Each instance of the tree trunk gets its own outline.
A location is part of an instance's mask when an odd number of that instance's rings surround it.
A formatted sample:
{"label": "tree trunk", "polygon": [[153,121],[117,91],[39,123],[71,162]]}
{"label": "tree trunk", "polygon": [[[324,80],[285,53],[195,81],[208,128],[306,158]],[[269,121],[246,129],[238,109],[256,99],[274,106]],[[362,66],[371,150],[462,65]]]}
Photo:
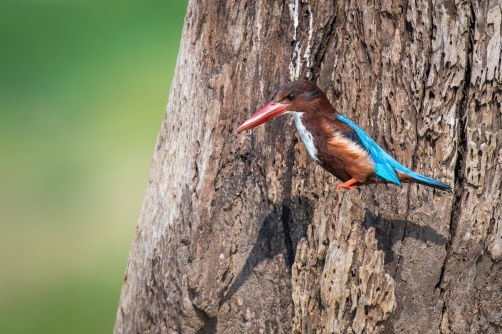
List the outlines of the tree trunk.
{"label": "tree trunk", "polygon": [[[425,0],[365,1],[224,1],[189,1],[176,71],[165,116],[155,150],[147,192],[131,250],[114,333],[284,333],[502,333],[502,138],[501,1],[483,0],[478,3]],[[454,186],[454,192],[442,192],[419,185],[369,185],[354,191],[334,191],[338,180],[316,165],[307,153],[288,115],[280,117],[248,133],[234,134],[234,130],[286,81],[304,78],[313,80],[325,91],[337,110],[359,124],[384,148],[406,166]]]}

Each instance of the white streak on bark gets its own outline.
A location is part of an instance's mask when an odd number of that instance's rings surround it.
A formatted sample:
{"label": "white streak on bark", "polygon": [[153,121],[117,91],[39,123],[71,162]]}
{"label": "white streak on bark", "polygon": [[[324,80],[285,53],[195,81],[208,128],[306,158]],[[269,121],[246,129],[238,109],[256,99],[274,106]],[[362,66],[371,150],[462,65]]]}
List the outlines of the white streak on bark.
{"label": "white streak on bark", "polygon": [[296,38],[297,28],[299,24],[299,16],[298,18],[299,12],[299,0],[295,0],[295,3],[293,4],[289,4],[289,8],[291,13],[291,16],[293,20],[294,26],[294,35],[293,40],[297,41],[296,40]]}
{"label": "white streak on bark", "polygon": [[310,65],[311,45],[310,45],[313,33],[313,15],[310,6],[308,6],[309,13],[310,17],[309,26],[308,38],[307,45],[303,58],[306,59],[307,64],[307,68],[311,67],[310,66]]}
{"label": "white streak on bark", "polygon": [[[289,65],[290,75],[290,80],[296,80],[300,77],[299,76],[301,65],[301,43],[297,42],[295,46],[295,50],[293,52],[292,58]],[[296,65],[294,64],[295,60],[296,57]]]}

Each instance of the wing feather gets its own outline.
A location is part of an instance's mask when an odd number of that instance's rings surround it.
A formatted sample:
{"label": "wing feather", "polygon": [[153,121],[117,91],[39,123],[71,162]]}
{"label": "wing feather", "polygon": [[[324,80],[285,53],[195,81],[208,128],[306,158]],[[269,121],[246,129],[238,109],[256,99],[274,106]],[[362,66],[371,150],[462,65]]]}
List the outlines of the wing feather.
{"label": "wing feather", "polygon": [[403,166],[379,146],[367,133],[354,123],[341,114],[336,117],[341,121],[348,125],[356,132],[364,146],[368,149],[372,158],[375,162],[375,175],[388,181],[396,184],[401,185],[398,173],[405,175],[410,179],[421,184],[444,190],[450,190],[451,186],[438,181],[415,172]]}
{"label": "wing feather", "polygon": [[[375,164],[375,175],[377,179],[381,179],[401,186],[401,183],[392,162],[399,163],[392,158],[361,128],[344,116],[339,114],[337,119],[346,124],[355,131],[365,149],[367,149]],[[390,157],[392,161],[388,161]]]}

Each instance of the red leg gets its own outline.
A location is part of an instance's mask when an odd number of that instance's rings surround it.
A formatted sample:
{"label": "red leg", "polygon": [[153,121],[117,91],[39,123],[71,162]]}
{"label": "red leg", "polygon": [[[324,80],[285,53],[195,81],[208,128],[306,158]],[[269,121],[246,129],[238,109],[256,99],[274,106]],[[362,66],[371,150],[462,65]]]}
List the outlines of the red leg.
{"label": "red leg", "polygon": [[342,188],[350,190],[355,190],[355,188],[351,186],[355,183],[358,182],[356,179],[351,179],[343,183],[339,184],[336,186],[336,190],[338,191]]}

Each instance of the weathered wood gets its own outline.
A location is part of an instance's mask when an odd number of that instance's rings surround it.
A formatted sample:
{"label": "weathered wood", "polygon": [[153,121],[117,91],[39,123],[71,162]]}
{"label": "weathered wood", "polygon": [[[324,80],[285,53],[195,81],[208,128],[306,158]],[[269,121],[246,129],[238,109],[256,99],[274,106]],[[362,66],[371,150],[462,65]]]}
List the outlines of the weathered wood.
{"label": "weathered wood", "polygon": [[[114,333],[245,333],[249,332],[342,333],[498,333],[502,331],[502,113],[501,2],[486,0],[477,3],[422,0],[368,1],[205,1],[189,2],[175,77],[153,159],[149,183],[128,264]],[[404,165],[454,186],[454,192],[442,192],[419,185],[371,185],[352,192],[333,190],[338,181],[311,161],[288,116],[279,118],[248,133],[234,134],[234,130],[284,82],[300,78],[314,79],[341,113],[354,120]]]}

